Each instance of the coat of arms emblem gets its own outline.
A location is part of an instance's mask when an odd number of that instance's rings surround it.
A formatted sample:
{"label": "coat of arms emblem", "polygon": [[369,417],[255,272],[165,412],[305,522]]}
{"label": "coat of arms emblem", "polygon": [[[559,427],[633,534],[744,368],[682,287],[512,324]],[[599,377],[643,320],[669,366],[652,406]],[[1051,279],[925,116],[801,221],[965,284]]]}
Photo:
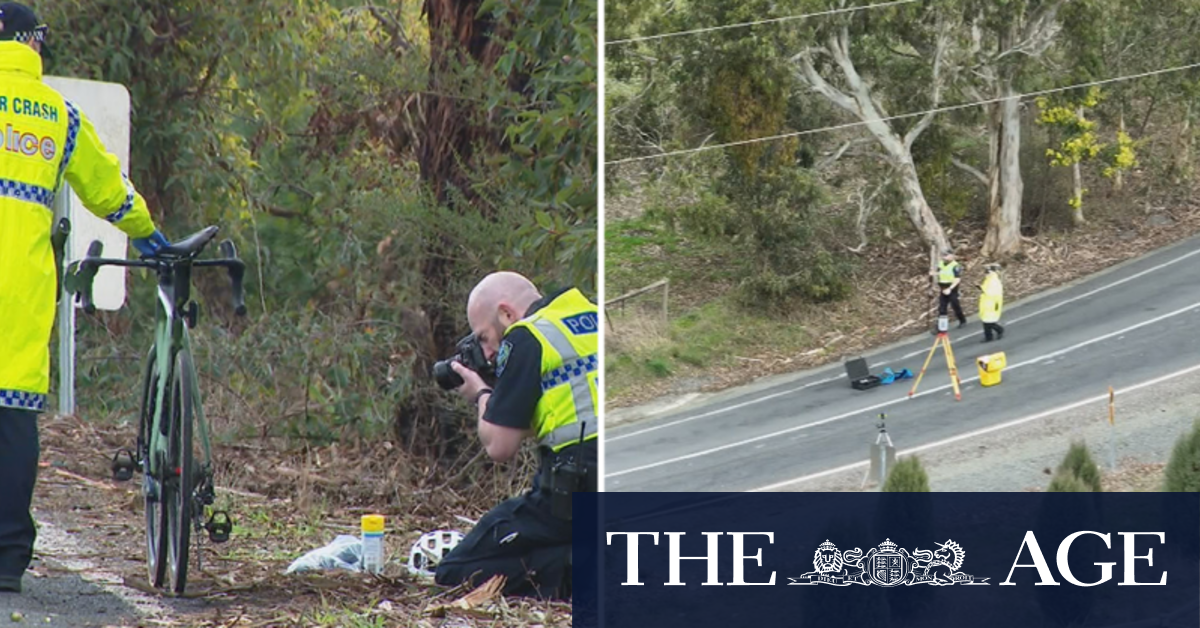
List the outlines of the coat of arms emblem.
{"label": "coat of arms emblem", "polygon": [[789,578],[792,584],[806,585],[825,584],[836,586],[848,586],[852,584],[891,586],[923,584],[942,586],[958,584],[987,584],[987,578],[975,578],[959,571],[965,558],[965,550],[952,540],[937,544],[934,550],[915,549],[912,553],[888,539],[865,554],[858,548],[840,553],[835,544],[827,540],[818,547],[813,558],[814,570],[797,578]]}

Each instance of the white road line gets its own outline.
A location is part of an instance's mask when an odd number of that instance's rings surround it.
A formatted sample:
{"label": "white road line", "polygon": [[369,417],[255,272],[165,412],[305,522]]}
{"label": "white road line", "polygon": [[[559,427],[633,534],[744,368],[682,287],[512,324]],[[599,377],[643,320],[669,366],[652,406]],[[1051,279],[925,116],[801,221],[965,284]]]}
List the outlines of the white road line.
{"label": "white road line", "polygon": [[757,398],[730,406],[711,411],[625,434],[606,437],[606,441],[610,443],[619,440],[649,433],[696,420],[739,409],[803,390],[810,387],[840,379],[840,377],[830,377],[800,386]]}
{"label": "white road line", "polygon": [[[899,452],[897,456],[911,455],[989,433],[1006,429],[1079,408],[1089,404],[1106,401],[1108,397],[1107,393],[1096,396],[1035,414],[944,439]],[[869,460],[839,467],[754,489],[749,492],[759,492],[775,490],[789,485],[802,483],[843,472],[865,467],[869,464]],[[1115,391],[1114,395],[1122,395],[1165,382],[1200,370],[1200,365],[1195,365],[1184,369]]]}
{"label": "white road line", "polygon": [[[842,379],[838,375],[761,397],[756,398],[730,406],[640,430],[623,434],[610,436],[606,434],[604,442],[609,443],[637,436],[746,407],[807,389],[813,386]],[[1184,260],[1200,254],[1200,248],[1163,263],[1139,272],[1133,275],[1065,300],[1023,316],[1008,321],[1005,325],[1012,325],[1124,284],[1138,278],[1170,266]],[[927,348],[900,356],[899,361],[927,353]],[[956,337],[957,341],[982,334],[981,330]]]}
{"label": "white road line", "polygon": [[[838,467],[765,486],[741,493],[718,497],[695,504],[670,508],[664,510],[638,514],[612,523],[612,525],[627,525],[641,520],[663,516],[732,500],[749,493],[773,491],[794,484],[799,484],[868,466],[869,460]],[[1093,403],[1103,402],[1108,398],[1108,394],[1102,394],[1056,408],[964,434],[937,441],[899,452],[897,456],[911,455],[984,434],[1001,430],[1027,423],[1072,410]],[[1184,369],[1114,391],[1115,396],[1130,393],[1199,371],[1200,365],[1195,365]]]}
{"label": "white road line", "polygon": [[[605,478],[613,478],[684,461],[755,443],[834,422],[882,408],[898,404],[911,399],[906,397],[876,404],[801,425],[685,455],[608,474]],[[1110,333],[1006,367],[1006,372],[1067,354],[1078,349],[1088,346],[1199,308],[1200,302],[1196,302],[1177,310]],[[952,387],[949,383],[917,394],[913,398],[934,394]],[[961,385],[977,380],[978,376],[960,380]],[[785,393],[776,393],[777,396]]]}

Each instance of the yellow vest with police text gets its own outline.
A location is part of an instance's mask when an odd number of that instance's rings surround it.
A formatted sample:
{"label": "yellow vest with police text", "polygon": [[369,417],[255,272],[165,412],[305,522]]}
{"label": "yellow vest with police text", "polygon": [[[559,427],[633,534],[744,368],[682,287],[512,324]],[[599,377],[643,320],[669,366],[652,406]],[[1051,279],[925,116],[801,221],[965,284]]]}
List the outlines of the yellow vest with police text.
{"label": "yellow vest with police text", "polygon": [[947,264],[944,262],[939,262],[938,271],[938,280],[939,284],[952,284],[956,278],[954,272],[959,266],[958,262],[954,261]]}
{"label": "yellow vest with police text", "polygon": [[56,306],[55,262],[51,242],[55,197],[64,178],[89,210],[112,223],[131,237],[140,238],[153,234],[154,226],[144,201],[122,174],[117,158],[105,149],[90,122],[79,109],[42,82],[42,60],[28,44],[0,41],[0,407],[44,411],[49,381],[49,344]]}
{"label": "yellow vest with police text", "polygon": [[541,397],[536,407],[532,428],[539,444],[556,452],[570,445],[597,438],[598,432],[598,337],[599,325],[598,308],[576,288],[564,293],[530,316],[510,326],[506,333],[520,327],[528,329],[538,341],[542,348],[541,373]]}

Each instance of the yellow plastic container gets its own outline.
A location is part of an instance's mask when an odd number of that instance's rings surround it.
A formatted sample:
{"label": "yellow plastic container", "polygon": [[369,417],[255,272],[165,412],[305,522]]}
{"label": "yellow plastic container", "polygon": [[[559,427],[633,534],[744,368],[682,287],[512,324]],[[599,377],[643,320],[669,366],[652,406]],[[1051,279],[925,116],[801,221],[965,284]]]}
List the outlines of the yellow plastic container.
{"label": "yellow plastic container", "polygon": [[978,357],[977,364],[979,372],[981,386],[986,387],[994,386],[1001,383],[1001,372],[1006,366],[1006,357],[1004,352]]}

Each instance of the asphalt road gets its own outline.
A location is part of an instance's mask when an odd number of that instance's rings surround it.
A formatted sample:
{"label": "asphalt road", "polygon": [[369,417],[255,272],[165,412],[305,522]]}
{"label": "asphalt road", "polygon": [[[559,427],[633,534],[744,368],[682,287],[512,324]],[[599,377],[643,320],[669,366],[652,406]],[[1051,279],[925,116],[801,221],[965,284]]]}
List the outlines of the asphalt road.
{"label": "asphalt road", "polygon": [[57,627],[97,627],[129,625],[135,621],[136,611],[117,597],[75,574],[58,574],[48,577],[26,577],[22,594],[0,593],[0,624]]}
{"label": "asphalt road", "polygon": [[[1002,321],[1007,331],[1004,340],[981,345],[982,326],[974,317],[962,330],[952,328],[950,335],[963,386],[961,402],[954,399],[944,355],[938,350],[914,398],[907,397],[914,379],[865,391],[851,390],[841,363],[735,390],[679,410],[605,430],[605,491],[699,491],[804,490],[807,483],[863,462],[877,435],[877,414],[886,412],[888,430],[901,449],[929,449],[1041,419],[1096,402],[1112,386],[1118,390],[1144,390],[1200,369],[1200,239],[1191,239],[1118,266],[1058,290],[1006,305]],[[919,372],[934,339],[926,333],[866,356],[873,374],[887,366]],[[976,357],[1004,350],[1008,363],[1001,386],[979,387]],[[978,298],[974,288],[964,298]]]}
{"label": "asphalt road", "polygon": [[39,528],[32,565],[24,577],[22,594],[0,593],[0,626],[42,626],[48,628],[104,628],[165,623],[176,625],[188,625],[187,612],[203,608],[204,600],[151,596],[124,585],[122,577],[101,567],[96,560],[98,548],[77,537],[67,529],[51,522],[46,512],[41,512],[35,500],[34,513]]}
{"label": "asphalt road", "polygon": [[[64,531],[39,518],[39,534],[31,570],[24,576],[22,594],[0,593],[0,624],[75,628],[132,625],[140,615],[133,592],[123,597],[118,592],[117,578],[109,574],[100,573],[90,561],[71,558],[81,551]],[[47,558],[51,554],[57,558]]]}

